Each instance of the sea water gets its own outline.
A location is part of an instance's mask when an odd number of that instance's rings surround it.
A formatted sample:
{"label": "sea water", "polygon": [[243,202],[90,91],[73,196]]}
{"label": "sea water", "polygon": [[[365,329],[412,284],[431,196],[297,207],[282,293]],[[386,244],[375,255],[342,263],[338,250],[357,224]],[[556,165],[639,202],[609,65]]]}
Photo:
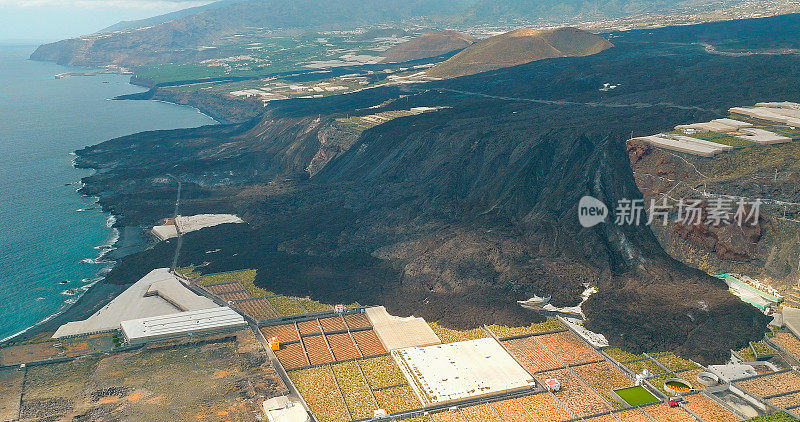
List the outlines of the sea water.
{"label": "sea water", "polygon": [[26,329],[64,309],[101,276],[108,265],[100,256],[116,239],[116,231],[111,228],[113,217],[101,211],[94,198],[81,196],[77,192],[80,178],[89,175],[91,171],[75,169],[72,164],[74,150],[113,138],[146,130],[194,127],[215,123],[212,119],[192,108],[154,101],[110,101],[112,97],[144,90],[128,84],[129,76],[119,75],[74,76],[58,79],[53,76],[66,72],[86,70],[27,60],[35,46],[0,46],[0,339],[4,339]]}

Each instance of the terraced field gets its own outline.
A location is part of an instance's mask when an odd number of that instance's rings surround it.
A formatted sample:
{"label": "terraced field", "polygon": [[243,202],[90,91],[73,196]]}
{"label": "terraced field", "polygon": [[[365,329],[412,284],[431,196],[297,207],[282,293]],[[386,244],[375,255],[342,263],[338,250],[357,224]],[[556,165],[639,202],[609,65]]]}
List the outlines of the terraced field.
{"label": "terraced field", "polygon": [[244,313],[257,321],[259,321],[276,318],[279,316],[266,298],[257,298],[252,300],[241,301],[234,304],[234,307],[238,309]]}
{"label": "terraced field", "polygon": [[435,322],[433,322],[428,324],[443,343],[450,343],[478,339],[487,337],[486,333],[481,327],[470,330],[462,331],[447,328]]}
{"label": "terraced field", "polygon": [[342,422],[349,421],[350,418],[346,404],[337,386],[332,372],[330,366],[322,366],[289,372],[289,375],[292,381],[309,406],[311,410],[321,422]]}
{"label": "terraced field", "polygon": [[[422,407],[394,361],[389,355],[375,358],[366,358],[290,371],[290,376],[317,417],[321,420],[332,421],[369,418],[373,415],[374,410],[381,408],[391,413],[417,409]],[[329,396],[321,399],[320,395]]]}
{"label": "terraced field", "polygon": [[787,372],[773,374],[738,382],[737,384],[749,392],[761,397],[766,397],[796,391],[800,391],[800,375],[792,370]]}
{"label": "terraced field", "polygon": [[571,332],[560,332],[562,333],[547,334],[535,337],[538,341],[563,362],[569,365],[577,365],[585,363],[595,362],[603,360],[603,357],[593,349],[585,344],[581,339]]}
{"label": "terraced field", "polygon": [[539,343],[535,337],[527,337],[513,340],[507,340],[502,342],[509,352],[528,370],[532,373],[536,373],[561,368],[566,365],[557,359],[555,355]]}
{"label": "terraced field", "polygon": [[573,416],[548,393],[542,393],[523,398],[523,402],[527,411],[539,422],[559,422],[573,419]]}
{"label": "terraced field", "polygon": [[566,327],[557,319],[553,318],[540,323],[534,323],[527,327],[510,327],[499,325],[491,325],[487,327],[491,330],[494,335],[500,339],[511,337],[526,335],[532,335],[557,331],[565,331]]}
{"label": "terraced field", "polygon": [[643,410],[658,422],[695,422],[694,418],[687,412],[680,408],[672,408],[665,404],[658,404],[649,406],[643,408]]}
{"label": "terraced field", "polygon": [[793,355],[796,359],[800,360],[800,340],[791,333],[789,332],[778,332],[774,334],[771,340],[780,347],[788,353]]}
{"label": "terraced field", "polygon": [[706,421],[721,422],[737,422],[739,419],[735,416],[727,411],[710,399],[700,393],[687,397],[688,402],[686,407]]}
{"label": "terraced field", "polygon": [[589,386],[582,381],[567,369],[558,370],[547,372],[541,374],[541,378],[553,378],[558,379],[561,383],[561,390],[553,394],[575,414],[581,417],[607,412],[613,409],[598,395],[591,390]]}

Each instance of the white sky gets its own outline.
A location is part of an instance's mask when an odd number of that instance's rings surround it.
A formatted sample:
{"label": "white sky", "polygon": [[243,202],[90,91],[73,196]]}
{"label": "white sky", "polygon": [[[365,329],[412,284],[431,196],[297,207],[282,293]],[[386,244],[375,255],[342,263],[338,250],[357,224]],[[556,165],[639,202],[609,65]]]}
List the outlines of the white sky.
{"label": "white sky", "polygon": [[36,40],[37,41],[61,39],[94,32],[123,20],[140,19],[213,2],[209,0],[0,0],[0,41]]}

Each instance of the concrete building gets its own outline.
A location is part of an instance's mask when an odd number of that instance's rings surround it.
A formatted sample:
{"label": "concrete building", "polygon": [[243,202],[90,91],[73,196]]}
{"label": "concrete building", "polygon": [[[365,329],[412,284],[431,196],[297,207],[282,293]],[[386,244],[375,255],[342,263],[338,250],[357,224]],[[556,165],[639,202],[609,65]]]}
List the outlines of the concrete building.
{"label": "concrete building", "polygon": [[151,341],[184,336],[192,334],[210,333],[247,327],[247,323],[242,316],[229,307],[218,307],[210,309],[183,312],[166,315],[122,321],[120,327],[126,342],[133,345],[140,344]]}
{"label": "concrete building", "polygon": [[153,270],[95,313],[85,320],[70,322],[59,327],[52,338],[60,338],[94,333],[111,331],[119,329],[122,321],[173,314],[186,311],[193,311],[218,307],[214,302],[207,298],[197,295],[190,290],[175,276],[166,268]]}
{"label": "concrete building", "polygon": [[375,333],[388,351],[410,347],[419,347],[440,344],[440,340],[423,318],[411,317],[404,318],[390,315],[383,306],[367,308],[365,312],[373,327]]}
{"label": "concrete building", "polygon": [[392,355],[407,379],[415,393],[424,405],[439,404],[470,398],[490,396],[502,393],[535,388],[536,383],[532,376],[493,338],[466,341],[423,347],[414,347],[392,351]]}

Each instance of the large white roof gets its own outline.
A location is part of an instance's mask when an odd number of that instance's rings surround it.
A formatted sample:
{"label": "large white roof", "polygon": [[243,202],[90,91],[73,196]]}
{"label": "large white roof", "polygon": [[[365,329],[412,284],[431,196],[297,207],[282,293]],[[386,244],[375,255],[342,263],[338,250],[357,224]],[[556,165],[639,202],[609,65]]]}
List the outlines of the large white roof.
{"label": "large white roof", "polygon": [[182,284],[177,277],[170,273],[167,268],[153,270],[135,283],[90,317],[81,321],[70,322],[59,327],[52,338],[57,338],[119,329],[121,321],[171,314],[185,310],[195,310],[219,307],[214,302],[207,298],[195,294]]}
{"label": "large white roof", "polygon": [[407,348],[393,351],[392,354],[417,395],[424,404],[444,403],[468,398],[485,396],[529,388],[535,386],[535,381],[505,349],[494,338],[480,339],[432,346]]}
{"label": "large white roof", "polygon": [[196,332],[227,328],[241,327],[246,325],[244,318],[230,307],[218,307],[210,309],[176,313],[166,315],[122,321],[121,328],[125,336],[129,341],[134,342],[154,338]]}

